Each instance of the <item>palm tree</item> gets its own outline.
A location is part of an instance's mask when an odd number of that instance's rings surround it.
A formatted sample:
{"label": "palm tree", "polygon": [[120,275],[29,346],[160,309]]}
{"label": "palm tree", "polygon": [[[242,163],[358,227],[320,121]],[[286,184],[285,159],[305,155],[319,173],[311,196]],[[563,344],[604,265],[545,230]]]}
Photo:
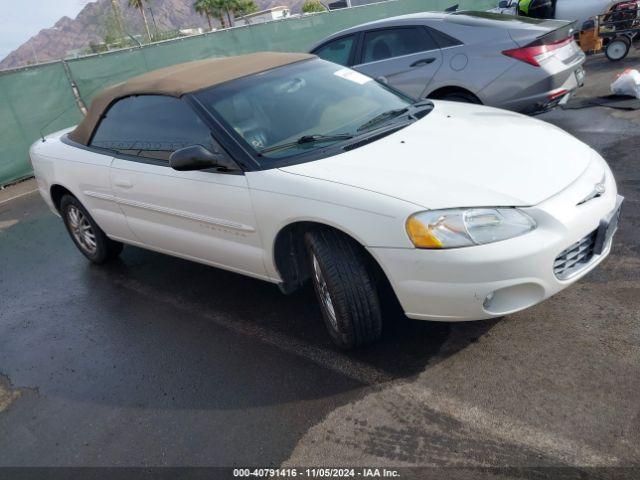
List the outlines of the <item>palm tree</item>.
{"label": "palm tree", "polygon": [[227,11],[227,4],[228,0],[197,0],[194,4],[194,9],[198,14],[206,16],[211,30],[212,28],[211,18],[214,17],[219,19],[222,28],[226,27],[224,15]]}
{"label": "palm tree", "polygon": [[214,2],[218,11],[225,13],[229,22],[229,26],[233,26],[233,22],[232,20],[231,13],[236,5],[236,0],[214,0]]}
{"label": "palm tree", "polygon": [[[129,7],[139,9],[143,19],[144,24],[150,43],[152,40],[148,23],[144,9],[145,0],[128,0]],[[151,0],[146,0],[147,3]]]}
{"label": "palm tree", "polygon": [[209,31],[213,30],[211,18],[212,14],[210,6],[211,1],[203,0],[197,0],[193,5],[195,12],[206,17],[209,27]]}

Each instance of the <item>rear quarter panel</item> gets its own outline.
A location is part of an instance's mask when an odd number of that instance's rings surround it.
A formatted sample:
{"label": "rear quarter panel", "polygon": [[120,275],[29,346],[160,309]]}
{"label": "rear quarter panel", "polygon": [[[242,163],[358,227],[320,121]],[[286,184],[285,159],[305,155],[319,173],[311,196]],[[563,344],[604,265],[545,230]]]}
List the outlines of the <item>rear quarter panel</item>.
{"label": "rear quarter panel", "polygon": [[442,66],[433,80],[423,93],[422,97],[428,97],[438,90],[447,87],[459,87],[471,91],[486,105],[495,106],[495,99],[485,94],[484,89],[494,82],[499,81],[503,74],[510,69],[513,63],[509,58],[502,55],[501,51],[516,47],[506,29],[501,29],[453,24],[442,20],[442,22],[425,22],[427,26],[431,27],[461,41],[462,45],[444,48],[440,51],[444,54]]}
{"label": "rear quarter panel", "polygon": [[109,172],[112,159],[110,155],[100,154],[64,143],[61,139],[66,134],[66,130],[46,137],[44,142],[40,141],[33,144],[30,150],[30,154],[39,190],[44,200],[54,212],[58,213],[51,199],[51,188],[55,185],[62,186],[76,197],[88,211],[101,228],[109,235],[125,237],[130,236],[127,231],[122,213],[118,205],[112,201]]}

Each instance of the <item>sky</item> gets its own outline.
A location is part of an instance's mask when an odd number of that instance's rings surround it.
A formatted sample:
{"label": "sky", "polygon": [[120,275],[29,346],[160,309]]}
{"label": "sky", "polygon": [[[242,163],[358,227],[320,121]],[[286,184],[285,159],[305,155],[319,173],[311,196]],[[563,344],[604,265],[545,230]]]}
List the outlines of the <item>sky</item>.
{"label": "sky", "polygon": [[4,58],[11,52],[42,29],[51,27],[63,16],[74,18],[90,0],[18,0],[0,0],[0,60]]}

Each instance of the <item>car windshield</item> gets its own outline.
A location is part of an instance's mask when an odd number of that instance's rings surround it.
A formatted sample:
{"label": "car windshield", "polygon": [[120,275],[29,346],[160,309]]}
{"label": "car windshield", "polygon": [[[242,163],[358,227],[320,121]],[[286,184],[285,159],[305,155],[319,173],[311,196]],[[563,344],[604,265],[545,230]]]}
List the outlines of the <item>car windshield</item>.
{"label": "car windshield", "polygon": [[236,80],[199,92],[195,97],[242,142],[251,149],[258,162],[266,166],[280,160],[303,155],[330,146],[334,146],[379,127],[408,111],[412,100],[353,70],[319,59],[312,59]]}

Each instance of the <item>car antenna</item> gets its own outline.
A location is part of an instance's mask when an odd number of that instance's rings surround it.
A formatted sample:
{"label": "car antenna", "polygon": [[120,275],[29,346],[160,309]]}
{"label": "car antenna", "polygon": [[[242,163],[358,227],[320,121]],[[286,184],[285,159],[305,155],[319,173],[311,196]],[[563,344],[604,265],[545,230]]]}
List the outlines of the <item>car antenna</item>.
{"label": "car antenna", "polygon": [[65,113],[70,109],[66,108],[51,120],[41,127],[39,130],[40,135],[42,143],[45,143],[46,139],[45,138],[44,132],[47,127],[57,120]]}
{"label": "car antenna", "polygon": [[459,8],[459,4],[454,4],[456,5],[453,5],[444,10],[444,11],[448,13],[452,12],[456,12]]}

